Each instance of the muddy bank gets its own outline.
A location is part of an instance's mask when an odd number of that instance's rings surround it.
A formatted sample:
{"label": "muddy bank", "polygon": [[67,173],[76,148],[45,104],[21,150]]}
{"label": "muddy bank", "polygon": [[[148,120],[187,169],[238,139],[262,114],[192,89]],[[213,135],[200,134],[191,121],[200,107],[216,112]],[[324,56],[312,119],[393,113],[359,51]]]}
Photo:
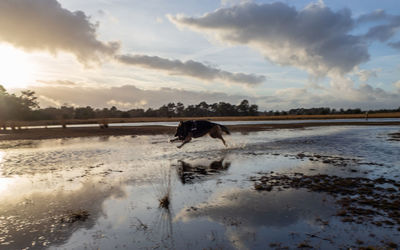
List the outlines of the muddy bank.
{"label": "muddy bank", "polygon": [[[96,128],[53,128],[33,129],[11,130],[0,130],[0,141],[9,140],[37,140],[48,139],[71,138],[83,137],[104,136],[142,135],[148,135],[165,134],[172,135],[175,131],[175,127],[161,126],[140,126],[136,127],[110,127],[106,129]],[[333,122],[315,123],[311,123],[281,124],[262,124],[240,125],[233,125],[227,126],[231,132],[241,132],[243,133],[276,129],[304,128],[311,127],[334,126],[387,126],[400,125],[400,122]]]}
{"label": "muddy bank", "polygon": [[317,175],[305,175],[301,173],[295,173],[291,175],[277,174],[265,174],[258,178],[254,177],[250,179],[255,181],[254,188],[259,191],[271,191],[275,189],[280,190],[292,188],[296,189],[303,188],[313,192],[321,192],[326,193],[335,198],[337,203],[341,209],[335,215],[342,217],[342,221],[360,224],[372,223],[377,226],[396,227],[400,232],[400,212],[397,210],[400,206],[400,182],[382,177],[377,179],[372,179],[360,177],[344,177],[325,175],[321,174]]}

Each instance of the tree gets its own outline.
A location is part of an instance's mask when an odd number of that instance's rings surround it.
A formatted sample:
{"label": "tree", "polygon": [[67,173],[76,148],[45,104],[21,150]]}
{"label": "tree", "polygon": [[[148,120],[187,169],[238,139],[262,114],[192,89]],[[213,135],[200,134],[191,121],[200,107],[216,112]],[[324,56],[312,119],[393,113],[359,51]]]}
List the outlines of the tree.
{"label": "tree", "polygon": [[168,111],[167,114],[168,117],[175,116],[176,112],[176,107],[175,103],[168,103],[167,106]]}
{"label": "tree", "polygon": [[238,105],[237,109],[240,115],[248,115],[248,114],[250,110],[250,108],[248,100],[244,100]]}
{"label": "tree", "polygon": [[20,97],[22,105],[26,107],[27,109],[32,110],[30,109],[35,109],[39,108],[39,104],[38,103],[36,95],[35,97],[35,92],[30,90],[25,90],[27,91],[22,91]]}
{"label": "tree", "polygon": [[95,118],[95,113],[92,107],[88,106],[87,107],[83,108],[85,107],[76,108],[75,113],[75,119],[86,119]]}
{"label": "tree", "polygon": [[176,115],[179,117],[184,116],[184,109],[185,109],[184,105],[180,102],[179,101],[176,105]]}
{"label": "tree", "polygon": [[155,116],[163,117],[167,117],[169,116],[168,107],[165,105],[163,105],[163,106],[159,108],[158,112],[155,112],[158,114]]}
{"label": "tree", "polygon": [[259,115],[258,110],[258,106],[256,105],[251,105],[249,109],[248,115],[251,116],[255,116]]}
{"label": "tree", "polygon": [[6,93],[6,89],[3,87],[4,86],[0,84],[0,96],[3,95],[7,94]]}
{"label": "tree", "polygon": [[24,91],[20,97],[18,97],[14,94],[9,94],[4,87],[0,84],[0,120],[6,121],[7,120],[26,120],[31,113],[31,109],[37,105],[36,98],[33,91]]}
{"label": "tree", "polygon": [[6,120],[6,95],[7,93],[5,88],[1,85],[0,86],[0,122]]}
{"label": "tree", "polygon": [[204,101],[202,102],[201,102],[197,105],[195,106],[196,110],[197,116],[208,116],[209,114],[209,105]]}
{"label": "tree", "polygon": [[72,119],[74,116],[75,111],[74,107],[70,107],[66,104],[62,105],[64,106],[61,106],[60,110],[61,114],[61,118],[64,119]]}

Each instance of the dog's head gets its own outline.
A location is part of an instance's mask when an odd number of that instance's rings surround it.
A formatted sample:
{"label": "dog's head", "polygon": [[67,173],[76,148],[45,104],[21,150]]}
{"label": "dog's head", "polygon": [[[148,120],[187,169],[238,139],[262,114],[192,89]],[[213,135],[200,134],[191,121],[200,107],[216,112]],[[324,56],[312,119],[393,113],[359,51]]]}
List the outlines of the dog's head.
{"label": "dog's head", "polygon": [[176,132],[175,137],[177,137],[181,140],[184,140],[186,136],[185,134],[185,130],[186,131],[184,123],[181,121],[178,126]]}

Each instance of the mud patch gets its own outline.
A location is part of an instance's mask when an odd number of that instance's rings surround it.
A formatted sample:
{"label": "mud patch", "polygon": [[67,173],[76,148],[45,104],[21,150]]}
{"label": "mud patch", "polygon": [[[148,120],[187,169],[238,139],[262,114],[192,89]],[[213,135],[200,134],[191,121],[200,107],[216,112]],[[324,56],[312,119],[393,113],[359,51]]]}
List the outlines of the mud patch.
{"label": "mud patch", "polygon": [[389,137],[391,137],[387,140],[392,141],[400,141],[400,132],[396,132],[398,133],[393,133],[389,134]]}
{"label": "mud patch", "polygon": [[326,155],[312,154],[298,153],[298,154],[294,156],[298,159],[308,158],[310,161],[314,161],[321,162],[325,164],[330,164],[339,167],[345,167],[353,165],[365,165],[380,166],[384,166],[384,164],[373,162],[366,162],[360,159],[352,158],[347,158],[339,156],[332,156]]}
{"label": "mud patch", "polygon": [[32,148],[36,147],[39,143],[38,141],[31,141],[27,140],[25,141],[21,140],[23,141],[0,141],[0,149],[4,149],[21,148]]}
{"label": "mud patch", "polygon": [[342,217],[342,222],[354,222],[360,224],[369,222],[378,226],[383,226],[392,227],[400,225],[400,182],[385,178],[371,179],[359,177],[345,178],[337,176],[323,175],[305,175],[301,173],[296,173],[291,175],[269,174],[258,177],[252,177],[251,180],[255,182],[254,188],[259,191],[271,191],[275,189],[281,190],[292,188],[297,189],[304,188],[310,191],[327,193],[336,198],[336,203],[340,206],[341,210],[337,212],[336,216]]}
{"label": "mud patch", "polygon": [[74,223],[80,221],[85,221],[89,218],[89,214],[90,215],[88,211],[83,209],[79,209],[81,210],[71,211],[69,211],[65,216],[60,219],[60,222],[63,223]]}

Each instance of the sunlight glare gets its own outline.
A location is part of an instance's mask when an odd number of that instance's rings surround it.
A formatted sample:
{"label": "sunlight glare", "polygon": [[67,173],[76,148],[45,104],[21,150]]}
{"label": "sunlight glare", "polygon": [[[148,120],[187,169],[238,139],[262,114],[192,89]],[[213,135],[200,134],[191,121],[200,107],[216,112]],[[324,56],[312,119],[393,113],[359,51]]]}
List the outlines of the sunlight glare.
{"label": "sunlight glare", "polygon": [[0,85],[3,85],[7,90],[13,88],[20,88],[25,87],[30,84],[34,83],[33,75],[34,69],[34,65],[29,59],[28,55],[24,52],[13,47],[8,45],[0,44]]}

